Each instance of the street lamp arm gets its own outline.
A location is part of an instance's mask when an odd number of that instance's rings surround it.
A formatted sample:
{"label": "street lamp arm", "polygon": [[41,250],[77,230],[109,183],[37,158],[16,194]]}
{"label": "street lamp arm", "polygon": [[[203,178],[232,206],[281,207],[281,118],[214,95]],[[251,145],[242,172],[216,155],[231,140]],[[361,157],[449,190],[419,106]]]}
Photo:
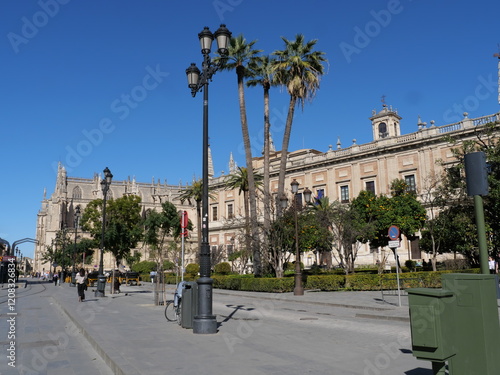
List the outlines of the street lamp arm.
{"label": "street lamp arm", "polygon": [[220,58],[217,62],[213,62],[208,54],[204,54],[204,60],[202,64],[202,69],[201,73],[198,78],[198,82],[191,86],[191,93],[194,98],[197,92],[200,92],[205,85],[212,81],[212,78],[215,73],[225,65],[225,58]]}

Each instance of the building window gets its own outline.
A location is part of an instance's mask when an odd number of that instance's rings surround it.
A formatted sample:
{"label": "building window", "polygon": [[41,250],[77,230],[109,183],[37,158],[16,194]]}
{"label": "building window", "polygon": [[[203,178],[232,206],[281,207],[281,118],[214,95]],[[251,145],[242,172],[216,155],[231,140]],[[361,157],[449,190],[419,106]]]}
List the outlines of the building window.
{"label": "building window", "polygon": [[72,193],[72,198],[76,200],[80,200],[82,197],[82,191],[80,187],[79,186],[75,186]]}
{"label": "building window", "polygon": [[382,122],[379,125],[379,137],[382,138],[386,138],[388,135],[387,127],[386,123]]}
{"label": "building window", "polygon": [[412,192],[416,192],[416,186],[415,175],[407,175],[409,176],[405,176],[405,183],[406,181],[408,191]]}
{"label": "building window", "polygon": [[212,206],[212,221],[217,221],[218,219],[218,207],[216,206]]}
{"label": "building window", "polygon": [[367,181],[365,185],[365,190],[374,194],[375,196],[375,182],[373,181]]}
{"label": "building window", "polygon": [[346,185],[340,187],[341,203],[348,203],[349,201],[349,187]]}
{"label": "building window", "polygon": [[234,245],[230,244],[228,244],[227,246],[226,244],[227,254],[228,256],[232,255],[234,251]]}
{"label": "building window", "polygon": [[234,204],[231,203],[227,204],[227,217],[228,219],[232,219],[234,218],[233,205]]}

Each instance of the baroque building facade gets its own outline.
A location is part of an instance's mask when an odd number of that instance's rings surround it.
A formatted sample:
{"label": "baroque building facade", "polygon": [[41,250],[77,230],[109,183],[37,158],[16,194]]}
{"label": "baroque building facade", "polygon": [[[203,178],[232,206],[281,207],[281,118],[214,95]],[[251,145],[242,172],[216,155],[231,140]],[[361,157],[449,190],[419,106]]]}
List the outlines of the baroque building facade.
{"label": "baroque building facade", "polygon": [[[299,184],[298,199],[302,199],[302,192],[308,187],[316,198],[327,196],[332,201],[348,202],[363,190],[368,190],[378,194],[388,194],[391,180],[404,179],[409,187],[418,193],[428,188],[429,180],[433,175],[438,175],[448,166],[452,166],[456,161],[446,137],[450,136],[461,141],[475,138],[477,134],[486,124],[500,122],[500,113],[471,119],[466,112],[460,122],[438,126],[432,120],[429,126],[418,118],[416,131],[402,136],[400,122],[402,118],[397,111],[384,104],[380,111],[372,111],[371,121],[373,138],[371,142],[358,145],[354,139],[349,147],[343,147],[338,140],[335,150],[331,145],[326,153],[311,149],[303,149],[288,153],[285,186],[289,187],[294,178]],[[59,165],[55,189],[50,198],[44,197],[37,219],[36,240],[34,267],[35,271],[49,270],[50,264],[42,260],[43,253],[55,238],[57,231],[65,229],[74,230],[74,209],[79,204],[83,210],[91,200],[103,197],[100,181],[102,176],[95,174],[93,179],[68,177],[63,166]],[[218,254],[220,260],[226,260],[229,255],[243,246],[242,235],[245,215],[243,197],[237,190],[228,190],[225,185],[227,175],[213,176],[213,166],[210,159],[209,169],[211,196],[209,204],[209,241],[212,252]],[[107,198],[115,198],[128,194],[135,194],[141,198],[143,213],[148,209],[160,210],[163,202],[171,202],[180,210],[186,210],[192,222],[196,225],[196,206],[181,202],[179,197],[185,187],[156,182],[142,183],[129,179],[125,181],[113,181]],[[398,253],[402,262],[407,259],[428,260],[428,256],[419,250],[418,235],[411,238],[403,238]],[[375,264],[392,252],[387,248],[371,249],[368,243],[358,250],[357,264]],[[280,152],[272,149],[270,171],[271,192],[277,192]],[[195,227],[187,246],[186,264],[195,262],[197,249],[196,241],[198,228]],[[303,254],[302,261],[307,268],[317,261],[313,252]],[[256,172],[262,174],[264,158],[256,157],[253,161]],[[105,269],[111,269],[113,262],[110,255],[105,253]],[[231,155],[229,163],[229,174],[236,172],[236,165]],[[236,266],[242,273],[249,264],[244,262]],[[144,260],[148,258],[147,250],[140,248]],[[394,258],[388,258],[389,263],[395,264]]]}

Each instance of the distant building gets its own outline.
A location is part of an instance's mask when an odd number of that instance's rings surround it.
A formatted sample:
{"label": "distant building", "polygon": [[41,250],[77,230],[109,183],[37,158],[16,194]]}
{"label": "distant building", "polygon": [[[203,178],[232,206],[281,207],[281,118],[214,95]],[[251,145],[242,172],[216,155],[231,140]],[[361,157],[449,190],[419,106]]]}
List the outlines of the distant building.
{"label": "distant building", "polygon": [[[371,121],[373,141],[358,145],[355,139],[345,148],[338,139],[335,150],[331,145],[326,152],[309,149],[297,150],[289,153],[288,157],[285,187],[289,187],[293,178],[299,182],[299,198],[306,187],[312,190],[314,197],[328,196],[331,201],[337,200],[347,203],[363,190],[368,190],[378,194],[389,194],[389,184],[395,179],[404,179],[410,188],[421,194],[428,186],[428,180],[433,174],[439,175],[447,165],[452,165],[456,162],[445,136],[452,136],[461,140],[475,139],[478,129],[489,123],[500,122],[500,113],[469,120],[467,113],[460,122],[438,126],[431,120],[429,126],[418,117],[415,132],[401,136],[400,123],[402,117],[392,108],[384,104],[381,110],[372,112]],[[95,174],[93,179],[67,177],[64,167],[59,165],[55,191],[50,198],[44,197],[38,216],[34,267],[35,271],[47,270],[50,265],[41,261],[42,255],[58,230],[73,228],[74,207],[79,204],[83,210],[90,200],[103,197],[100,184],[101,177]],[[210,159],[210,184],[214,198],[209,201],[209,239],[211,251],[219,255],[219,261],[243,247],[242,235],[244,214],[243,195],[239,195],[237,190],[226,190],[224,183],[228,175],[213,176],[213,166]],[[113,181],[108,196],[116,198],[126,194],[135,194],[141,197],[144,212],[149,208],[159,209],[162,202],[170,201],[181,210],[187,210],[192,221],[196,226],[196,208],[187,204],[182,205],[178,197],[185,187],[156,183],[140,183],[130,179],[126,181]],[[408,259],[427,259],[418,246],[419,238],[417,232],[414,237],[402,239],[401,247],[398,251],[402,262]],[[358,251],[357,264],[375,264],[390,251],[386,248],[371,249],[368,243]],[[277,192],[280,152],[273,151],[271,157],[271,192]],[[186,264],[195,261],[197,228],[194,228]],[[313,252],[304,254],[302,260],[307,268],[316,261]],[[263,157],[255,157],[253,161],[255,170],[262,175]],[[232,155],[229,160],[230,173],[237,171]],[[106,267],[111,268],[112,258],[106,254]],[[389,261],[394,263],[394,259],[389,257]],[[240,265],[243,270],[246,265]]]}

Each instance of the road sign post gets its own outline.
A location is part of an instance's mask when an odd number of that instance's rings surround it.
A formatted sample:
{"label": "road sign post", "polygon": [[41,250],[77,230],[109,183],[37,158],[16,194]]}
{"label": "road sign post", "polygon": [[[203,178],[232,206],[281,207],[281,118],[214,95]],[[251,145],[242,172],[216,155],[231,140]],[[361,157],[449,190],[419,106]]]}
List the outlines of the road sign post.
{"label": "road sign post", "polygon": [[397,249],[400,245],[399,237],[400,235],[400,230],[398,226],[392,225],[388,230],[388,236],[390,239],[388,246],[393,250],[395,258],[396,266],[397,285],[398,289],[398,306],[401,307],[401,292],[399,276],[399,262],[397,253]]}

